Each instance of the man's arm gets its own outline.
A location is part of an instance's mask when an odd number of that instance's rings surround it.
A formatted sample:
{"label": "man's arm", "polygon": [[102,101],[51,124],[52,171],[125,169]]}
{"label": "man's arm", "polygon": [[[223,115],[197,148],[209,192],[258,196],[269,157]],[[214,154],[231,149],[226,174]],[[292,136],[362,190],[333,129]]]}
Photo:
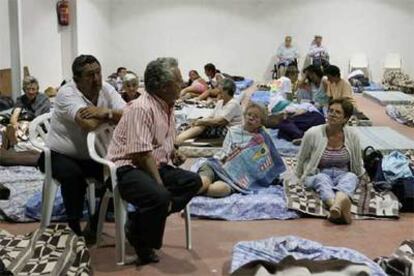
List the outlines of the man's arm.
{"label": "man's arm", "polygon": [[151,151],[146,151],[148,152],[143,152],[131,154],[131,158],[134,165],[151,175],[156,181],[158,184],[163,185],[163,182],[161,178],[154,158]]}

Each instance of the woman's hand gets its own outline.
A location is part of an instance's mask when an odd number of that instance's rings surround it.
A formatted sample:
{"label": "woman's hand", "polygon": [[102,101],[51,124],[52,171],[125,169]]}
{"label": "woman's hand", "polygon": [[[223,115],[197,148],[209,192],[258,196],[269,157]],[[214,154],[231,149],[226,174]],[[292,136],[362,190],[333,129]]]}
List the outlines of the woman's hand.
{"label": "woman's hand", "polygon": [[184,154],[183,154],[178,150],[174,150],[171,157],[172,159],[172,163],[177,167],[183,164],[186,160],[186,158]]}

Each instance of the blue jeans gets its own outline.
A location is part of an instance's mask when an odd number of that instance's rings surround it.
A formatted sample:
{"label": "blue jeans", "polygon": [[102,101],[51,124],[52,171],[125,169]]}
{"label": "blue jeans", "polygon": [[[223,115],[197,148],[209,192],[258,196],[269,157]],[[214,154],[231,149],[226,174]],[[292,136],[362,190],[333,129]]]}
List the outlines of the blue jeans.
{"label": "blue jeans", "polygon": [[313,176],[310,176],[305,179],[305,187],[314,189],[320,196],[323,202],[335,198],[335,191],[340,191],[345,193],[351,198],[359,182],[358,177],[354,173],[346,171],[345,170],[333,167],[334,168],[330,168],[322,169],[321,172]]}

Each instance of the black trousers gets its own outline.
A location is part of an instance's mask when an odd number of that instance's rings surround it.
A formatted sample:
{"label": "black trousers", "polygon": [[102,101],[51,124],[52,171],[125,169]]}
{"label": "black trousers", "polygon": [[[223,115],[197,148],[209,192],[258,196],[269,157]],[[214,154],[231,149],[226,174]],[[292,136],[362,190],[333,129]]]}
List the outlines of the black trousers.
{"label": "black trousers", "polygon": [[[85,160],[77,159],[52,151],[51,150],[52,168],[52,176],[61,183],[61,192],[68,220],[69,221],[79,221],[83,215],[84,203],[87,185],[86,178],[90,178],[92,177],[102,182],[103,178],[103,169],[102,165],[90,159]],[[38,165],[41,171],[44,172],[44,153],[42,152],[38,161]]]}
{"label": "black trousers", "polygon": [[168,207],[171,201],[172,207],[171,213],[181,211],[202,186],[200,177],[195,173],[167,165],[162,165],[159,170],[160,175],[164,185],[158,184],[153,177],[144,171],[130,166],[125,166],[118,168],[117,173],[119,190],[122,198],[136,207],[137,211],[129,214],[128,230],[134,247],[143,247],[159,249],[162,245],[164,231],[166,219],[169,214]]}

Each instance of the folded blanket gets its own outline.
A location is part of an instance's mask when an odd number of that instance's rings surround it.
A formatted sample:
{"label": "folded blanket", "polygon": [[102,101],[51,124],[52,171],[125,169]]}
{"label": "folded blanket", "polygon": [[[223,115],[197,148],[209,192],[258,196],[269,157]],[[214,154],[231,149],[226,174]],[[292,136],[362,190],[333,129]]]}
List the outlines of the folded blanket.
{"label": "folded blanket", "polygon": [[[354,219],[372,219],[391,218],[395,219],[399,217],[399,203],[397,198],[391,191],[377,192],[375,191],[373,182],[369,183],[361,181],[351,200],[352,200],[353,204],[350,211],[355,215]],[[302,183],[299,183],[293,173],[293,169],[295,165],[296,161],[294,158],[284,158],[285,162],[290,171],[289,176],[285,178],[284,185],[288,208],[310,215],[320,217],[326,217],[330,213],[323,207],[323,203],[319,196],[314,190],[306,189]]]}

